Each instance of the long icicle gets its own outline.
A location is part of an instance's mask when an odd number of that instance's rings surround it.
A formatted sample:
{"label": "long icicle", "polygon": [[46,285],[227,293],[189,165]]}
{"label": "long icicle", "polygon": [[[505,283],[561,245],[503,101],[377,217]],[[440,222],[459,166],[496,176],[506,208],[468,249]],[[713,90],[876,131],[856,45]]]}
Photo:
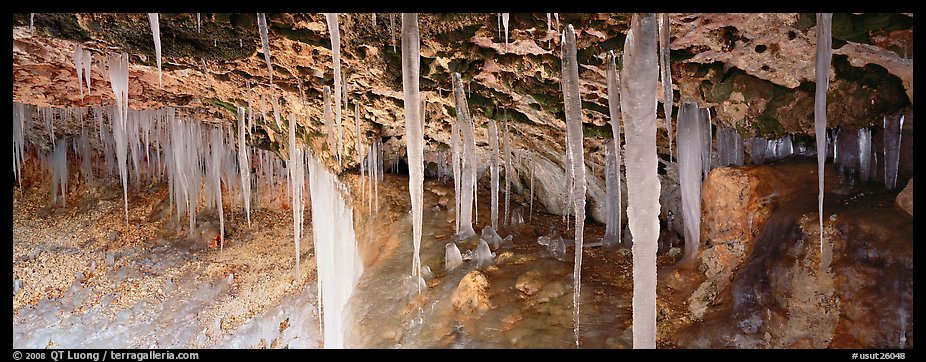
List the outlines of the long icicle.
{"label": "long icicle", "polygon": [[453,86],[457,120],[462,138],[461,168],[462,176],[461,194],[460,229],[456,238],[471,238],[477,236],[473,226],[473,206],[475,202],[476,162],[475,129],[461,81],[460,74],[455,72],[453,76]]}
{"label": "long icicle", "polygon": [[686,264],[693,262],[700,246],[701,185],[702,168],[701,163],[701,147],[703,146],[701,138],[701,112],[694,100],[686,100],[681,107],[678,116],[678,169],[682,200],[682,212],[685,229],[685,245],[684,254],[681,263]]}
{"label": "long icicle", "polygon": [[632,329],[633,335],[633,348],[643,348],[652,349],[656,347],[656,259],[657,241],[660,229],[658,217],[660,208],[659,199],[661,185],[657,173],[656,138],[656,82],[658,75],[656,53],[658,32],[655,16],[651,14],[644,15],[634,13],[624,46],[623,74],[621,80],[622,117],[625,131],[625,160],[628,189],[628,222],[633,239],[632,249],[633,267]]}
{"label": "long icicle", "polygon": [[267,64],[269,74],[269,78],[271,85],[273,82],[273,72],[272,68],[270,55],[269,50],[269,41],[268,26],[266,18],[265,13],[257,13],[257,18],[261,39],[265,60]]}
{"label": "long icicle", "polygon": [[159,87],[163,87],[162,79],[161,54],[161,45],[159,27],[159,17],[158,13],[147,13],[151,29],[154,42],[155,50],[156,61],[158,69],[158,73]]}
{"label": "long icicle", "polygon": [[675,138],[673,132],[672,119],[673,97],[671,70],[670,50],[669,17],[667,13],[661,13],[659,23],[659,52],[661,76],[663,89],[663,106],[665,117],[665,125],[667,133],[669,157],[670,162],[673,158],[672,145]]}
{"label": "long icicle", "polygon": [[341,134],[342,124],[342,77],[340,61],[340,43],[338,13],[327,13],[325,14],[330,36],[332,50],[334,74],[334,91],[335,113],[335,121],[337,128],[338,135],[337,154],[338,163],[341,164],[342,160],[342,138]]}
{"label": "long icicle", "polygon": [[820,252],[823,253],[823,225],[824,177],[824,166],[826,155],[825,149],[826,145],[825,133],[827,124],[826,113],[826,96],[829,80],[829,71],[832,58],[832,40],[831,29],[832,13],[817,13],[817,25],[816,78],[816,83],[814,113],[814,119],[818,165],[818,213],[820,233]]}
{"label": "long icicle", "polygon": [[[421,116],[419,85],[420,45],[417,13],[402,13],[402,67],[407,150],[409,173],[409,190],[412,208],[413,232],[413,242],[414,250],[412,268],[412,276],[420,279],[420,247],[422,230],[423,200],[423,128]],[[421,291],[421,284],[416,281],[419,294]]]}
{"label": "long icicle", "polygon": [[238,155],[240,179],[242,190],[242,197],[247,217],[248,225],[249,229],[251,225],[250,210],[251,193],[250,176],[250,162],[248,157],[249,153],[248,149],[245,143],[245,108],[238,106]]}
{"label": "long icicle", "polygon": [[579,308],[581,284],[581,269],[583,249],[583,236],[585,216],[585,201],[586,193],[585,170],[582,123],[582,110],[579,86],[579,80],[575,31],[571,24],[566,27],[562,49],[562,84],[563,88],[567,135],[570,142],[568,151],[571,155],[573,175],[575,179],[571,192],[575,216],[575,253],[574,276],[574,312],[573,316],[576,347],[579,347]]}
{"label": "long icicle", "polygon": [[606,227],[605,242],[621,243],[621,219],[622,215],[620,169],[621,162],[620,145],[620,88],[616,63],[616,57],[612,50],[609,54],[607,80],[607,91],[609,106],[610,123],[613,139],[610,147],[611,153],[606,161],[606,190],[608,205],[608,213]]}

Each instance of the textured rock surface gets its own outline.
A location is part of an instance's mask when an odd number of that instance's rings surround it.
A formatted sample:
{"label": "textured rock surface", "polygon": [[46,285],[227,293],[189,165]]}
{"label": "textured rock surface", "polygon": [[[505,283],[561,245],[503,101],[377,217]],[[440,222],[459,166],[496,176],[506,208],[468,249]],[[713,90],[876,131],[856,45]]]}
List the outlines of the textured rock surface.
{"label": "textured rock surface", "polygon": [[907,185],[898,195],[896,201],[896,205],[902,209],[911,216],[913,216],[913,179],[911,178]]}
{"label": "textured rock surface", "polygon": [[[13,15],[13,100],[57,108],[113,105],[101,56],[112,51],[126,51],[130,56],[129,106],[138,109],[175,105],[184,117],[213,122],[233,122],[236,106],[246,106],[250,91],[255,111],[274,94],[279,97],[284,114],[293,112],[299,117],[299,132],[337,173],[356,167],[354,133],[344,136],[347,161],[342,168],[332,162],[321,125],[323,86],[333,84],[329,35],[322,14],[268,14],[271,59],[275,83],[269,84],[254,14],[203,14],[202,33],[196,31],[196,13],[160,14],[164,86],[158,87],[152,38],[144,14],[35,14],[35,33],[28,32],[29,14]],[[450,120],[454,113],[449,81],[450,72],[460,72],[470,96],[469,103],[475,117],[479,159],[486,153],[486,119],[509,120],[515,150],[532,150],[550,161],[542,166],[549,178],[562,171],[564,119],[560,90],[559,35],[547,29],[544,14],[512,14],[508,48],[499,36],[495,14],[424,14],[420,15],[422,65],[421,92],[426,101],[425,155],[446,152],[449,146]],[[744,136],[813,132],[812,112],[814,25],[812,14],[671,14],[670,26],[675,104],[690,96],[703,107],[711,107],[714,123],[737,127]],[[899,14],[837,14],[834,19],[835,55],[830,74],[829,126],[857,127],[879,125],[882,115],[909,105],[912,100],[912,15]],[[350,86],[349,103],[360,103],[362,138],[383,140],[387,167],[404,156],[400,58],[392,48],[388,16],[379,16],[374,28],[369,14],[340,14],[342,69]],[[598,172],[589,184],[590,217],[602,221],[604,145],[609,139],[604,54],[611,50],[620,52],[629,20],[628,14],[561,14],[560,28],[570,23],[576,26],[587,165],[595,164]],[[78,42],[93,53],[91,94],[80,99],[70,54]],[[256,146],[277,149],[284,130],[258,119]],[[559,191],[551,185],[542,185],[541,201],[550,212],[561,213],[566,209],[554,201]],[[657,115],[657,144],[661,155],[668,153],[663,115]],[[528,184],[529,162],[514,163],[522,184]],[[351,106],[345,116],[353,117]]]}

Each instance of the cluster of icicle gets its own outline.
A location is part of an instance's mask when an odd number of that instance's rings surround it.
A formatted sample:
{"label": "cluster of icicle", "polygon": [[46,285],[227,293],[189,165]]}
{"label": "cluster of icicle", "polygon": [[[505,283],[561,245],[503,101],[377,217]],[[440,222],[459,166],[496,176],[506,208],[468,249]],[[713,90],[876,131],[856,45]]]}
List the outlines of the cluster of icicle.
{"label": "cluster of icicle", "polygon": [[72,57],[77,75],[79,92],[82,99],[84,96],[84,84],[86,84],[87,92],[88,96],[90,93],[92,57],[92,53],[87,49],[85,49],[78,43],[74,50]]}
{"label": "cluster of icicle", "polygon": [[[283,162],[270,151],[256,149],[248,145],[245,129],[245,109],[239,108],[236,133],[231,125],[218,127],[177,117],[173,108],[139,111],[117,107],[97,108],[46,108],[14,103],[13,112],[14,174],[18,183],[22,183],[22,167],[30,166],[28,160],[35,160],[31,166],[51,177],[54,190],[50,195],[51,201],[64,203],[68,184],[68,163],[79,165],[82,182],[90,192],[95,185],[118,174],[123,184],[124,204],[127,210],[130,178],[132,186],[138,187],[148,182],[168,181],[170,209],[178,221],[185,215],[188,219],[190,237],[197,229],[196,216],[200,208],[216,209],[220,220],[220,245],[224,243],[224,208],[234,204],[240,205],[249,219],[251,205],[268,206],[285,183]],[[81,124],[79,133],[65,133],[68,124],[75,121]],[[117,74],[115,85],[119,92],[125,84]],[[28,139],[45,139],[49,140],[33,145]],[[223,193],[231,199],[223,200]],[[45,150],[47,143],[54,146]],[[252,192],[252,185],[258,192]]]}

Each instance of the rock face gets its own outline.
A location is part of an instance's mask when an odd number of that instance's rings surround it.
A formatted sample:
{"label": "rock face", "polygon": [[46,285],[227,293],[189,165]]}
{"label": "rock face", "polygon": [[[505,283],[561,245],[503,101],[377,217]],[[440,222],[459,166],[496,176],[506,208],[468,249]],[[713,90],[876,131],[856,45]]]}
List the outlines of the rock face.
{"label": "rock face", "polygon": [[912,217],[913,215],[913,179],[911,178],[907,185],[898,195],[896,199],[896,205],[902,209],[908,214]]}
{"label": "rock face", "polygon": [[[255,111],[277,96],[284,114],[295,113],[317,155],[329,155],[332,147],[325,148],[321,124],[323,87],[333,85],[330,40],[322,14],[284,13],[268,14],[270,56],[275,75],[273,85],[269,81],[254,14],[204,14],[201,32],[197,30],[195,13],[160,14],[164,87],[158,86],[152,38],[144,15],[95,13],[61,14],[35,13],[35,32],[29,32],[29,13],[13,15],[13,99],[43,106],[70,107],[108,106],[113,103],[104,65],[98,61],[114,50],[130,54],[129,95],[131,108],[146,109],[177,105],[185,117],[212,122],[234,122],[235,106],[247,106],[249,98]],[[426,102],[425,153],[444,152],[449,144],[450,120],[454,114],[449,75],[458,71],[465,81],[477,127],[477,140],[484,140],[486,119],[511,120],[513,148],[562,155],[564,127],[559,78],[558,32],[548,30],[543,14],[511,14],[509,45],[499,35],[494,14],[423,14],[419,19],[422,38],[422,95]],[[813,134],[812,113],[814,22],[812,14],[671,14],[670,21],[673,78],[679,95],[671,94],[677,104],[685,97],[695,98],[700,106],[713,108],[714,123],[738,127],[743,134],[780,135],[786,132]],[[912,15],[903,14],[837,14],[834,18],[835,55],[831,75],[829,126],[875,126],[883,115],[912,103]],[[382,15],[372,27],[370,14],[340,14],[342,68],[350,87],[348,102],[361,105],[362,140],[381,139],[386,145],[386,165],[404,156],[400,58],[393,48],[388,18]],[[577,29],[586,154],[590,162],[603,166],[604,142],[609,139],[604,52],[620,50],[629,22],[629,14],[590,14],[561,14],[559,29],[570,23]],[[79,98],[70,54],[78,42],[93,53],[90,94]],[[258,148],[277,149],[284,132],[274,126],[269,113],[257,120]],[[600,221],[604,208],[596,205],[600,197],[590,184],[591,216]],[[343,167],[328,163],[338,173],[355,167],[358,161],[349,156]],[[666,133],[658,132],[659,153],[668,154]],[[352,156],[356,141],[351,133],[345,138],[346,154]],[[530,170],[518,164],[519,176]]]}
{"label": "rock face", "polygon": [[[812,164],[805,162],[793,162],[783,167],[719,167],[710,172],[702,187],[702,216],[701,231],[705,246],[701,254],[701,270],[707,278],[688,299],[693,320],[702,319],[709,306],[721,303],[734,275],[746,260],[755,245],[756,238],[763,229],[770,215],[779,205],[779,200],[785,200],[798,193],[806,191],[807,181],[816,182],[816,173]],[[825,177],[828,189],[833,188],[834,175]],[[827,168],[827,174],[834,170]]]}
{"label": "rock face", "polygon": [[475,269],[464,276],[453,293],[452,297],[452,304],[455,309],[467,314],[483,314],[493,307],[488,298],[487,291],[489,287],[489,282],[485,275]]}

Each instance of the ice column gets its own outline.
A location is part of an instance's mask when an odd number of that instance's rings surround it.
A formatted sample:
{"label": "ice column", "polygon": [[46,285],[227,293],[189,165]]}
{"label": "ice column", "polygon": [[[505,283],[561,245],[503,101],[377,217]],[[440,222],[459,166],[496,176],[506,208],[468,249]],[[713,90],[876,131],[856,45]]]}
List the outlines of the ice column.
{"label": "ice column", "polygon": [[626,145],[625,152],[626,175],[628,186],[628,221],[633,240],[632,252],[633,258],[633,348],[655,348],[656,308],[656,253],[659,230],[659,198],[661,185],[657,173],[656,138],[656,83],[658,72],[656,53],[657,23],[654,15],[633,14],[624,49],[623,74],[621,81],[622,117],[624,121]]}
{"label": "ice column", "polygon": [[406,131],[407,153],[409,168],[409,191],[411,199],[412,211],[414,252],[413,256],[412,271],[413,276],[420,276],[420,248],[422,228],[423,202],[423,128],[421,116],[419,85],[420,47],[417,13],[402,13],[402,67]]}
{"label": "ice column", "polygon": [[829,80],[829,72],[832,56],[831,13],[817,13],[817,28],[816,33],[817,37],[816,62],[816,85],[814,111],[816,144],[818,164],[818,212],[820,236],[820,252],[823,253],[823,223],[824,177],[824,165],[826,157],[826,152],[822,152],[826,146],[826,140],[825,135],[827,123],[826,114],[826,96]]}

